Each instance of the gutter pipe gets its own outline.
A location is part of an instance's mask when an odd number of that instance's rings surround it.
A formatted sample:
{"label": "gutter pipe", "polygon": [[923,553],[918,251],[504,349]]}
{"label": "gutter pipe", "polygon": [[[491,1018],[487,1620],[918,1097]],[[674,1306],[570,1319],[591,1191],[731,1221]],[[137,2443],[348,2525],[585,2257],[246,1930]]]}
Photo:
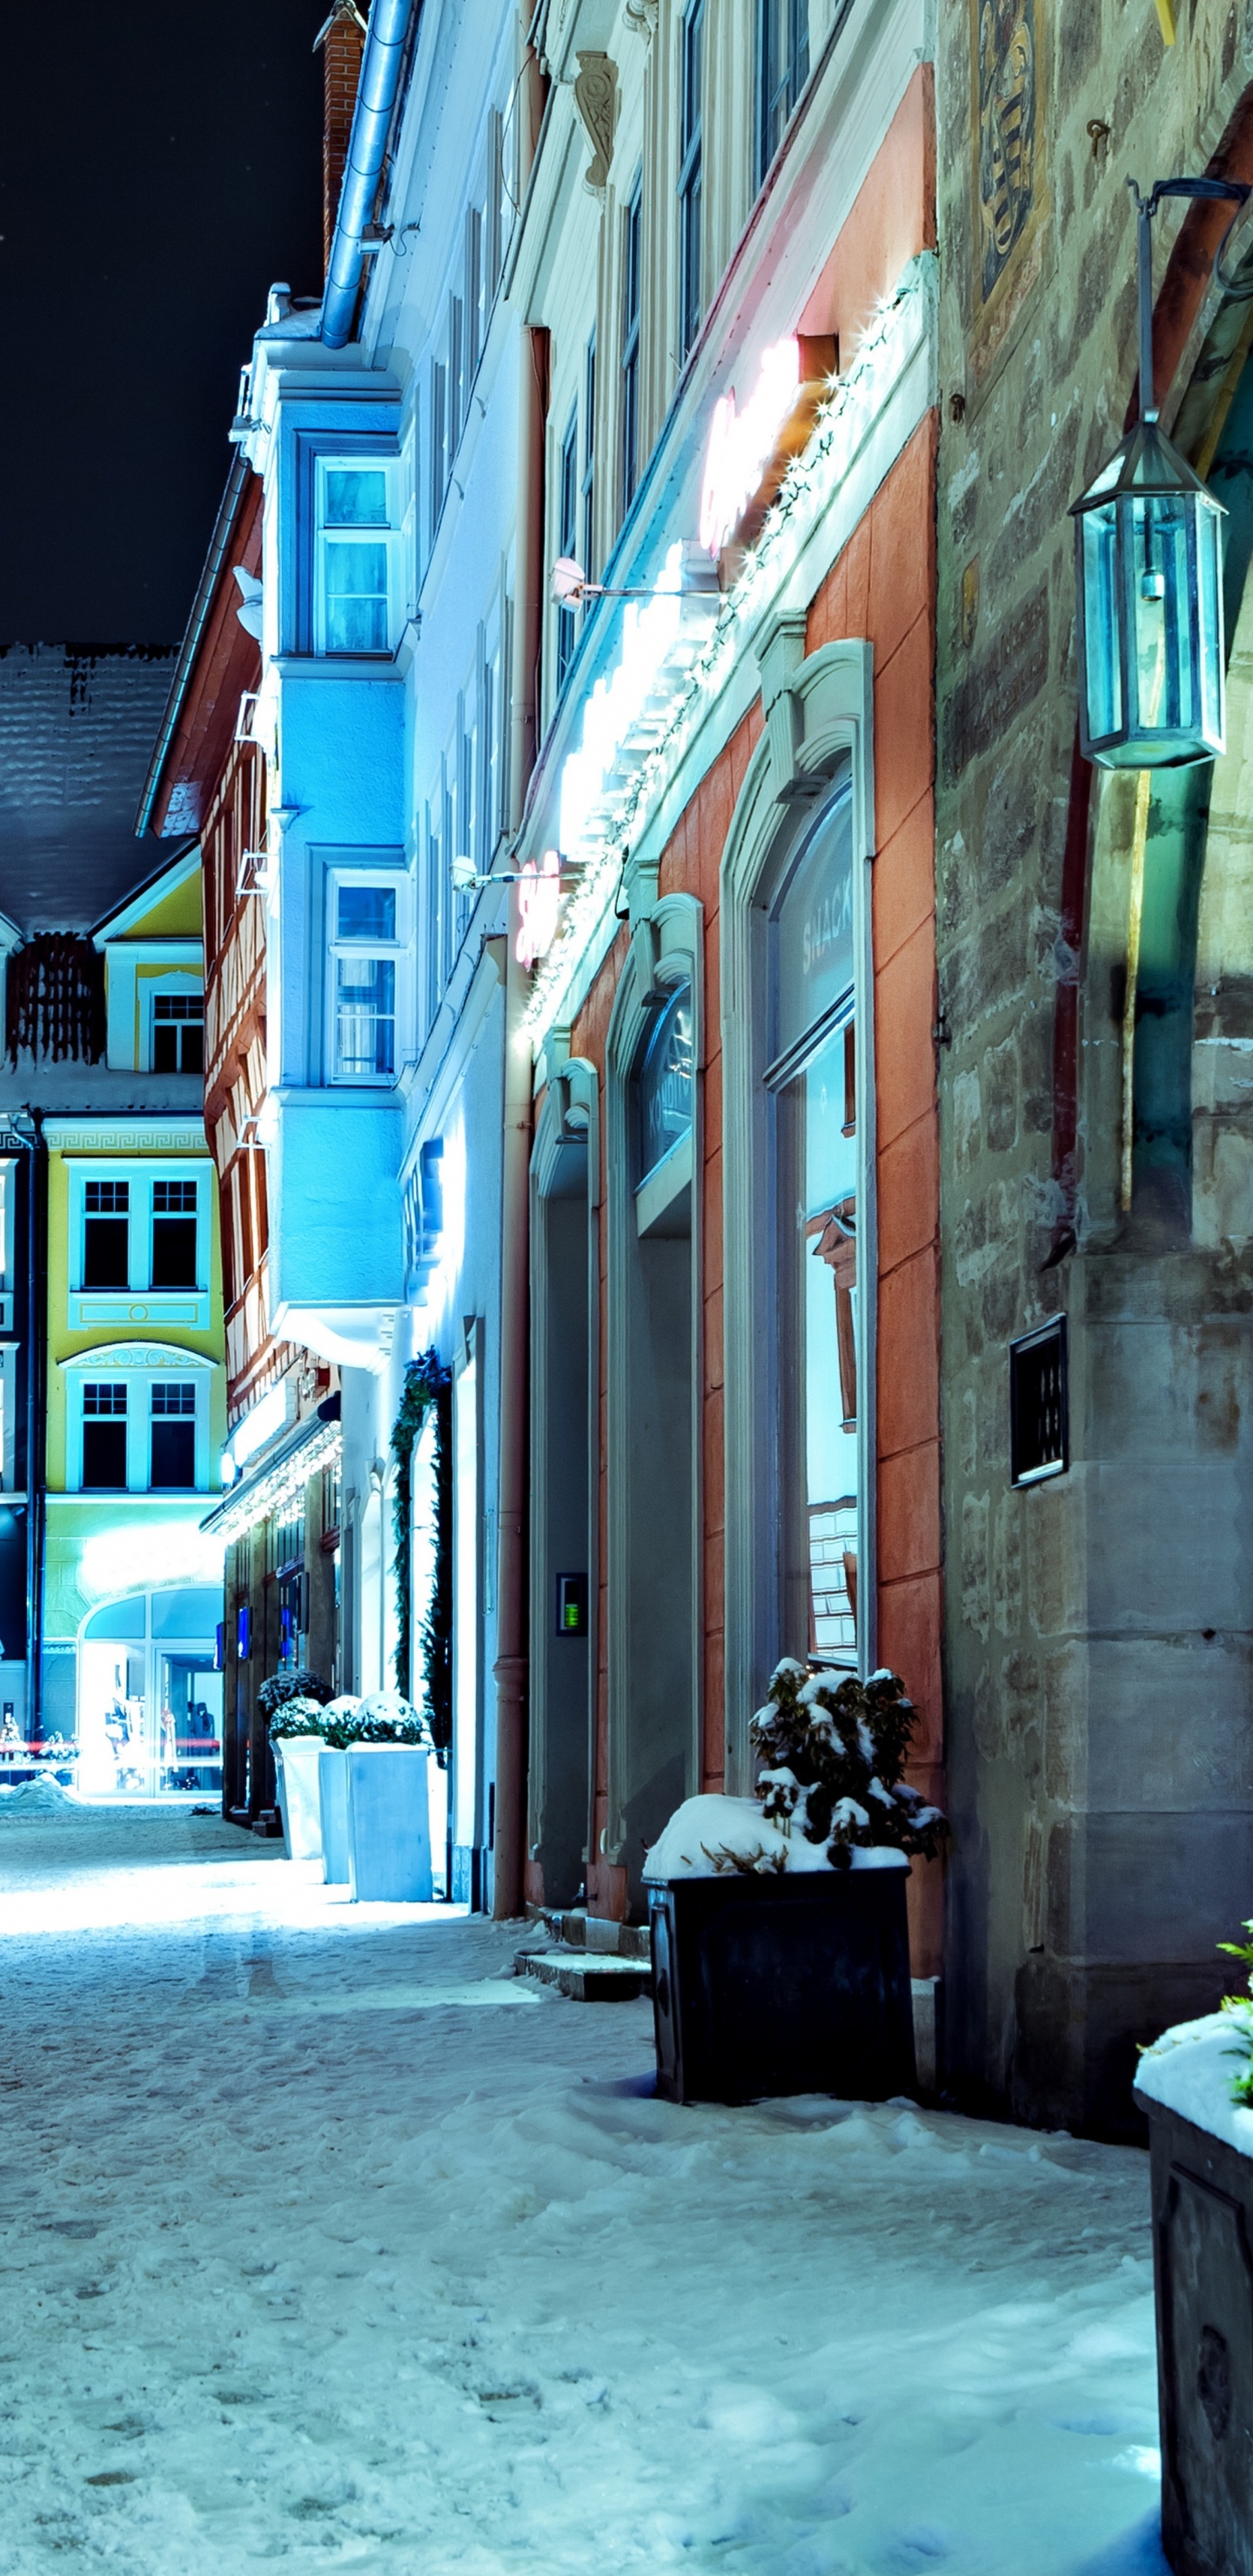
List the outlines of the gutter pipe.
{"label": "gutter pipe", "polygon": [[11,1115],[3,1128],[4,1140],[25,1153],[27,1174],[26,1211],[27,1284],[25,1331],[26,1363],[26,1532],[27,1692],[24,1719],[27,1741],[38,1742],[42,1734],[42,1697],[44,1510],[43,1402],[47,1304],[41,1293],[46,1274],[44,1184],[46,1169],[41,1111],[34,1110]]}
{"label": "gutter pipe", "polygon": [[412,0],[373,0],[369,20],[323,300],[320,336],[325,346],[339,350],[350,342],[360,279],[363,232],[371,217],[386,154],[387,140],[401,75]]}
{"label": "gutter pipe", "polygon": [[[496,1723],[493,1914],[499,1921],[521,1913],[525,1894],[529,1691],[528,1582],[529,1209],[532,1108],[532,1050],[524,1019],[531,978],[519,962],[520,888],[510,885],[506,974],[499,1396]],[[536,753],[545,589],[544,464],[549,381],[549,337],[546,328],[522,328],[512,714],[511,823],[515,843],[522,824]],[[522,92],[525,189],[542,124],[547,89],[528,32],[523,45]]]}

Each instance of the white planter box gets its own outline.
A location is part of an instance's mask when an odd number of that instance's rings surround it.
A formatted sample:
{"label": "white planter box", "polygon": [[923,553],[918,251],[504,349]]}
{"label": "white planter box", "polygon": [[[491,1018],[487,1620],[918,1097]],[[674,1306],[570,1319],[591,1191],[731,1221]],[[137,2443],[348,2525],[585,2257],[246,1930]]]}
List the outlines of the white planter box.
{"label": "white planter box", "polygon": [[408,1745],[351,1746],[346,1757],[348,1793],[348,1873],[354,1901],[429,1902],[432,1898],[428,1775],[431,1756],[425,1747]]}
{"label": "white planter box", "polygon": [[300,1861],[321,1859],[322,1850],[319,1787],[319,1758],[323,1748],[318,1738],[278,1737],[274,1742],[286,1856]]}
{"label": "white planter box", "polygon": [[319,1749],[318,1775],[321,1851],[324,1879],[328,1883],[346,1883],[349,1878],[348,1833],[348,1754],[344,1751],[323,1746]]}

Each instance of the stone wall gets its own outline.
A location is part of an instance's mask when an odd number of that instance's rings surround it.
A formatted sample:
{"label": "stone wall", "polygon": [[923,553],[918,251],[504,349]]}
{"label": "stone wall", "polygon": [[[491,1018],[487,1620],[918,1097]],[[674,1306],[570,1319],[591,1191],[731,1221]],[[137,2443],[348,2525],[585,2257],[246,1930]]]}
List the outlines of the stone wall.
{"label": "stone wall", "polygon": [[[1188,1190],[1164,1191],[1144,1165],[1130,1211],[1119,1205],[1121,1041],[1134,792],[1076,761],[1075,590],[1068,506],[1122,435],[1135,389],[1135,231],[1126,173],[1142,181],[1211,165],[1253,74],[1253,32],[1229,0],[1191,0],[1167,50],[1153,6],[1089,0],[1004,11],[1000,54],[990,10],[982,101],[971,56],[981,19],[973,0],[944,0],[939,57],[942,432],[939,467],[937,864],[949,1777],[956,1831],[948,1894],[949,2076],[962,2092],[1046,2121],[1129,2131],[1134,2045],[1177,2016],[1209,2008],[1224,1983],[1212,1946],[1248,1911],[1253,1885],[1253,1738],[1249,1695],[1253,1342],[1247,1244],[1193,1240]],[[1071,1319],[1070,1473],[1031,1490],[1009,1486],[1009,1339],[1060,1309]],[[1182,216],[1169,207],[1158,222],[1158,358],[1180,359],[1175,404],[1205,331],[1209,247],[1195,226],[1164,271]]]}

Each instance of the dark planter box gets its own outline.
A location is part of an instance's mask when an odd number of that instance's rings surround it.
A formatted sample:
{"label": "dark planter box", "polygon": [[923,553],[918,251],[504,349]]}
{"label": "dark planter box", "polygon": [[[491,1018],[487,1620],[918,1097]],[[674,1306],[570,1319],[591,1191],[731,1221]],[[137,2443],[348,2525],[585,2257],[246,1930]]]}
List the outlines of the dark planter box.
{"label": "dark planter box", "polygon": [[650,1888],[658,2093],[671,2100],[740,2103],[765,2097],[814,2092],[867,2101],[915,2091],[916,2081],[906,1909],[907,1868],[796,1875],[734,1875],[670,1881]]}
{"label": "dark planter box", "polygon": [[1176,2576],[1253,2576],[1253,2161],[1162,2104],[1137,2094],[1150,2126],[1162,2486],[1162,2545]]}

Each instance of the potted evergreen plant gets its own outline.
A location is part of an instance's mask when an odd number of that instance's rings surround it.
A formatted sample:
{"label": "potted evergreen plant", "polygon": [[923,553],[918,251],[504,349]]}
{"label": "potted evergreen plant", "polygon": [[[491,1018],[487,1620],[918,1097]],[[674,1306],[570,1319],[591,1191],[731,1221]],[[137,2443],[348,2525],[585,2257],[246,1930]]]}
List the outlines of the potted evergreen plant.
{"label": "potted evergreen plant", "polygon": [[914,2089],[916,2083],[905,1893],[911,1855],[935,1857],[948,1825],[901,1777],[915,1716],[900,1679],[889,1672],[840,1680],[785,1658],[774,1672],[766,1705],[752,1719],[752,1745],[760,1765],[753,1798],[702,1796],[687,1800],[672,1817],[644,1863],[650,1890],[658,2091],[668,2099],[733,2102],[809,2091],[876,2100]]}
{"label": "potted evergreen plant", "polygon": [[396,1693],[380,1692],[361,1700],[346,1756],[347,1854],[349,1883],[354,1901],[429,1902],[433,1894],[429,1818],[429,1758],[433,1748],[429,1728],[407,1700]]}
{"label": "potted evergreen plant", "polygon": [[258,1706],[267,1720],[274,1754],[285,1852],[291,1859],[310,1860],[322,1856],[317,1778],[318,1756],[322,1739],[321,1710],[330,1697],[329,1687],[318,1675],[302,1667],[292,1667],[270,1676],[258,1690]]}

